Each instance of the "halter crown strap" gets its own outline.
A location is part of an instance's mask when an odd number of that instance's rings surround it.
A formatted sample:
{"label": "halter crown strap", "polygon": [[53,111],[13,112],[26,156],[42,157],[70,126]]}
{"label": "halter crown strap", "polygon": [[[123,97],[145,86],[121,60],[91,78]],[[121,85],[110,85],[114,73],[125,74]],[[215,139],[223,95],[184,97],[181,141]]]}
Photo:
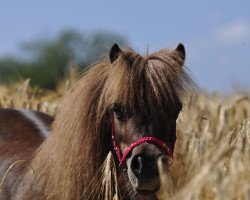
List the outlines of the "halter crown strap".
{"label": "halter crown strap", "polygon": [[123,155],[122,154],[120,149],[116,142],[115,137],[115,125],[113,120],[112,129],[112,141],[114,150],[118,158],[120,165],[120,166],[124,164],[127,158],[127,157],[132,151],[135,147],[145,142],[149,142],[154,143],[161,147],[167,155],[169,155],[172,159],[173,157],[173,151],[169,148],[165,142],[154,137],[144,137],[137,140],[133,142],[130,146],[126,148]]}

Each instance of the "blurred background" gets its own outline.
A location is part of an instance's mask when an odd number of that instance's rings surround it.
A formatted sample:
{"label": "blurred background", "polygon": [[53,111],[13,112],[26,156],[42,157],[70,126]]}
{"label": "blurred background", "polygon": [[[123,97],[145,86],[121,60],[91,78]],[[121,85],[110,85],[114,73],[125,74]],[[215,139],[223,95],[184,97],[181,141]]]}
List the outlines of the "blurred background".
{"label": "blurred background", "polygon": [[168,47],[175,48],[179,42],[184,43],[187,53],[187,59],[186,64],[199,86],[209,92],[217,91],[221,93],[231,93],[249,90],[250,84],[250,0],[235,1],[231,0],[211,1],[200,1],[196,0],[182,1],[159,0],[155,1],[119,1],[115,0],[101,1],[94,0],[90,1],[80,0],[65,1],[45,0],[41,1],[25,0],[20,1],[14,0],[10,1],[2,0],[0,4],[0,84],[11,84],[30,78],[32,85],[54,90],[59,82],[65,78],[72,69],[80,71],[93,62],[107,53],[112,43],[117,43],[123,47],[130,47],[143,55],[147,49],[151,52]]}

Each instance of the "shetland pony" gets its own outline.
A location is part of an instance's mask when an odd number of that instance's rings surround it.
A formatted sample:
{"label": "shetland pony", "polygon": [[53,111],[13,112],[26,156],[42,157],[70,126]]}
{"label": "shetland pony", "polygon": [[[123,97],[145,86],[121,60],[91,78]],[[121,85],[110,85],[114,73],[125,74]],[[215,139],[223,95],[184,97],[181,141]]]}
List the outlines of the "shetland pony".
{"label": "shetland pony", "polygon": [[157,161],[159,157],[163,157],[167,166],[169,160],[173,155],[176,138],[176,120],[182,108],[182,95],[193,86],[193,82],[184,68],[185,54],[185,48],[181,43],[174,49],[164,49],[154,53],[142,56],[129,49],[122,51],[116,43],[110,48],[109,59],[104,59],[87,71],[65,98],[55,119],[43,113],[23,109],[19,110],[5,109],[0,109],[0,178],[1,184],[0,199],[42,199],[57,200],[104,199],[101,188],[101,176],[100,169],[107,155],[111,151],[115,158],[119,180],[119,195],[121,199],[156,199],[155,193],[160,187]]}

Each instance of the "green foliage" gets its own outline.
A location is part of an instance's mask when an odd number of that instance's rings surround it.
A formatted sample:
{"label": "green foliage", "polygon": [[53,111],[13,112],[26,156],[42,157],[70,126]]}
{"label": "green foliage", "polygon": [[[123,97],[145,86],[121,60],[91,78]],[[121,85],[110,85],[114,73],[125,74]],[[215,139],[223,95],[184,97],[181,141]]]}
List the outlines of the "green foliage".
{"label": "green foliage", "polygon": [[22,52],[26,53],[29,59],[23,60],[13,57],[4,58],[0,59],[0,82],[5,83],[11,83],[22,79],[31,78],[31,84],[50,89],[55,89],[56,86],[59,80],[63,79],[69,71],[72,61],[77,64],[79,70],[85,67],[91,62],[105,54],[106,54],[112,44],[117,43],[123,46],[127,44],[126,39],[121,36],[115,34],[103,32],[96,32],[88,34],[82,34],[73,30],[64,31],[55,38],[50,40],[39,40],[32,42],[26,42],[21,45]]}

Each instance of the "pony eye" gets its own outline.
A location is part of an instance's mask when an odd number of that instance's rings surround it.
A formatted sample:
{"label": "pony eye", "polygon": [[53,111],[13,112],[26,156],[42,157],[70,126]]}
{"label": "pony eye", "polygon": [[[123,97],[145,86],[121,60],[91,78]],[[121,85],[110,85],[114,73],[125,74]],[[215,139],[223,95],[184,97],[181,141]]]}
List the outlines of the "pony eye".
{"label": "pony eye", "polygon": [[121,106],[122,105],[120,105],[116,103],[115,103],[113,107],[113,111],[115,115],[115,117],[119,120],[121,120],[122,119],[124,115],[123,110]]}

